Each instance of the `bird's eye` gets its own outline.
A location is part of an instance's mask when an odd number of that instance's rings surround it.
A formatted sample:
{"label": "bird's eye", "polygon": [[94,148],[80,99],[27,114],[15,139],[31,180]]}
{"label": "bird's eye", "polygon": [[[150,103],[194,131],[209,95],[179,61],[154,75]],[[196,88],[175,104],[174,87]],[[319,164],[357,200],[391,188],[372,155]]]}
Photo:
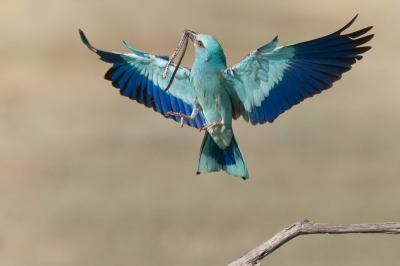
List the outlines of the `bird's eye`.
{"label": "bird's eye", "polygon": [[197,41],[197,46],[202,47],[200,48],[204,48],[205,47],[202,41],[198,40]]}

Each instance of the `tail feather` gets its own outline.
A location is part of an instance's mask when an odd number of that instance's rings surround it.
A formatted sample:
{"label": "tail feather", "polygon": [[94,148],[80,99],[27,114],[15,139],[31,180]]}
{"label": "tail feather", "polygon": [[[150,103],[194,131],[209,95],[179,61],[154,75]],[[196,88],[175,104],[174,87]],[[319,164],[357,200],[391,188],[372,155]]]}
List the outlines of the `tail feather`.
{"label": "tail feather", "polygon": [[221,149],[213,140],[210,134],[206,130],[203,140],[199,153],[197,173],[198,175],[204,169],[208,172],[216,172],[222,170],[228,173],[228,174],[240,177],[244,179],[248,179],[249,177],[248,171],[246,165],[239,147],[233,134],[232,139],[230,145],[224,149]]}

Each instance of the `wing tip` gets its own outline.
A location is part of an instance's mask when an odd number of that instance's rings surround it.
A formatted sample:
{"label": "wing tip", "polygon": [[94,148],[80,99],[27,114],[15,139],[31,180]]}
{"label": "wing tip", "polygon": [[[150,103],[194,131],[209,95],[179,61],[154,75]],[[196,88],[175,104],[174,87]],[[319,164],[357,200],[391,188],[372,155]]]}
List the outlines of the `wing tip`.
{"label": "wing tip", "polygon": [[149,55],[147,53],[136,49],[130,46],[124,41],[122,41],[122,42],[125,47],[126,48],[131,51],[137,55],[142,56],[144,56]]}
{"label": "wing tip", "polygon": [[79,29],[79,33],[81,38],[81,41],[92,51],[96,53],[97,53],[97,49],[92,46],[89,42],[84,33],[81,29]]}
{"label": "wing tip", "polygon": [[353,19],[342,28],[335,33],[339,33],[339,34],[350,27],[354,22],[357,18],[359,14],[357,14]]}

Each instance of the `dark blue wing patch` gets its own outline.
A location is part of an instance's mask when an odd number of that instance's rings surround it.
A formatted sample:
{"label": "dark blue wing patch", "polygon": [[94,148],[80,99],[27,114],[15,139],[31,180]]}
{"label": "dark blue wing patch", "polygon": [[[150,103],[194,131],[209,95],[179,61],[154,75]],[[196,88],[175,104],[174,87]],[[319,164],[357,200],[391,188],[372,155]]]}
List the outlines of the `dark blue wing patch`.
{"label": "dark blue wing patch", "polygon": [[321,38],[288,46],[294,48],[294,56],[286,62],[287,67],[284,69],[282,80],[278,83],[269,91],[269,95],[261,102],[261,106],[257,107],[253,107],[253,111],[247,114],[248,116],[243,115],[246,121],[250,121],[253,124],[262,124],[266,122],[273,122],[277,116],[305,99],[310,97],[332,87],[332,83],[340,79],[343,73],[351,69],[351,65],[362,59],[361,54],[371,49],[371,47],[357,47],[368,42],[373,38],[373,34],[356,39],[367,32],[373,27],[369,27],[349,34],[341,35],[341,32],[348,28],[354,22],[355,18],[351,22],[337,32]]}
{"label": "dark blue wing patch", "polygon": [[[158,95],[162,94],[162,88],[161,88],[153,82],[152,77],[147,76],[149,73],[142,73],[143,71],[136,69],[125,60],[120,54],[103,51],[97,49],[90,44],[81,30],[79,30],[82,42],[91,50],[99,55],[101,60],[114,65],[106,72],[104,79],[111,81],[113,87],[120,89],[120,94],[148,107],[151,108],[167,117],[179,122],[181,118],[167,114],[168,110],[190,116],[194,108],[189,104],[167,92],[157,99]],[[192,121],[184,119],[184,124],[201,129],[205,121],[201,113],[199,113]],[[156,58],[167,61],[169,58],[165,55],[156,56]],[[133,51],[143,54],[145,53],[134,49],[128,46],[124,42],[124,45]]]}
{"label": "dark blue wing patch", "polygon": [[[167,92],[157,99],[157,96],[162,93],[162,89],[153,82],[150,77],[144,76],[138,71],[132,68],[133,67],[124,61],[116,63],[106,72],[105,79],[112,81],[113,86],[120,89],[120,94],[138,102],[149,108],[152,107],[157,112],[161,113],[166,117],[174,119],[176,121],[180,121],[180,117],[173,116],[167,114],[168,111],[181,112],[182,114],[190,116],[193,109],[189,104]],[[184,124],[200,129],[205,122],[205,121],[201,114],[198,114],[192,122],[184,118]]]}

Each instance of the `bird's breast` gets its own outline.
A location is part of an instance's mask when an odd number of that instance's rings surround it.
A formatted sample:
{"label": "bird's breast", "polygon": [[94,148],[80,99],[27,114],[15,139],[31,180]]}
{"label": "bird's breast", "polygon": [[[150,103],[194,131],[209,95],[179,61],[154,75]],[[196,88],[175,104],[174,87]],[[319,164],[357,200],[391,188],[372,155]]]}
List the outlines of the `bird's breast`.
{"label": "bird's breast", "polygon": [[224,80],[220,72],[212,73],[197,73],[195,72],[191,79],[194,90],[200,104],[202,108],[207,123],[218,122],[222,121],[229,127],[231,127],[232,119],[232,107],[229,95],[225,88]]}
{"label": "bird's breast", "polygon": [[232,136],[232,106],[229,95],[225,87],[224,80],[220,71],[215,72],[205,71],[204,72],[198,71],[194,71],[192,74],[191,81],[199,103],[202,108],[202,112],[207,124],[218,122],[222,122],[222,125],[218,125],[208,131],[216,144],[222,149],[225,149],[230,144]]}

